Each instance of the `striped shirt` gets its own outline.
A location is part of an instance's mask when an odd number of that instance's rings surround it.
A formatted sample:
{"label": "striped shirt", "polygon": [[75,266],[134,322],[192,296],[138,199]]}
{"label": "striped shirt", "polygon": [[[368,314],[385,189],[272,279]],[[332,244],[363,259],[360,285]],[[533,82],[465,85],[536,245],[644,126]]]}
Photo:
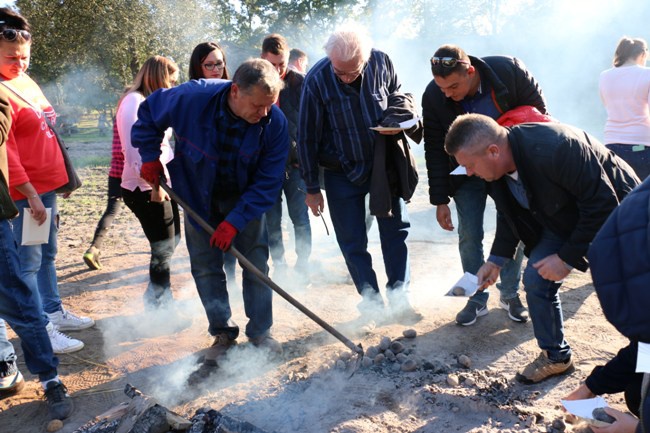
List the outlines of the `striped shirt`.
{"label": "striped shirt", "polygon": [[319,193],[319,160],[337,160],[350,181],[356,183],[361,183],[369,177],[372,167],[375,132],[368,128],[378,126],[387,107],[388,96],[400,90],[401,85],[394,70],[392,62],[385,53],[373,49],[369,59],[362,71],[362,80],[360,92],[349,85],[342,83],[334,73],[330,60],[326,57],[315,64],[305,78],[301,100],[298,129],[298,150],[301,169],[309,193]]}
{"label": "striped shirt", "polygon": [[109,177],[121,178],[124,166],[124,156],[122,150],[122,145],[119,136],[116,123],[114,120],[113,125],[112,154],[110,168],[109,173]]}
{"label": "striped shirt", "polygon": [[223,92],[219,106],[222,107],[215,119],[217,135],[217,142],[215,143],[218,153],[218,160],[217,164],[218,172],[216,179],[215,187],[213,191],[215,198],[226,198],[240,195],[240,193],[237,182],[237,160],[244,137],[248,128],[248,123],[244,120],[235,116],[231,111],[228,105],[228,97],[231,92]]}

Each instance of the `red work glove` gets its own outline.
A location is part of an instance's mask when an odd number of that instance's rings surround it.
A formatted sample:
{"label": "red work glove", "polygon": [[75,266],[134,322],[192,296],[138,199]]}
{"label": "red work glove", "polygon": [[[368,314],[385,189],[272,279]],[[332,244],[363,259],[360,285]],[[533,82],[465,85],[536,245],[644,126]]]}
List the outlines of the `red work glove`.
{"label": "red work glove", "polygon": [[233,239],[238,232],[238,231],[233,225],[226,221],[224,221],[218,225],[218,226],[211,237],[210,241],[211,247],[217,247],[226,252],[230,247]]}
{"label": "red work glove", "polygon": [[164,169],[162,163],[158,160],[148,162],[144,162],[141,167],[140,176],[146,181],[154,188],[158,188],[160,183],[160,176],[164,174]]}

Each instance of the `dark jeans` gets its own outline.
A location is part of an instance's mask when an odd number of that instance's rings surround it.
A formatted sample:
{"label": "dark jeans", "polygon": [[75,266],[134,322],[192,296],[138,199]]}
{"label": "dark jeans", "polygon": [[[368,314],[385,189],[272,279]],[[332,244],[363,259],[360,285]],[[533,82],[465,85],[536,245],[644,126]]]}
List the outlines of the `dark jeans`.
{"label": "dark jeans", "polygon": [[606,147],[613,151],[618,156],[630,165],[634,170],[642,182],[650,173],[650,147],[644,146],[641,148],[631,144],[615,144],[607,144]]}
{"label": "dark jeans", "polygon": [[10,221],[0,219],[0,318],[5,319],[20,338],[26,364],[30,372],[39,376],[40,381],[45,381],[56,377],[57,373],[58,359],[54,356],[46,327],[47,321],[44,316],[33,291],[27,285],[21,275],[16,243]]}
{"label": "dark jeans", "polygon": [[145,300],[154,303],[158,301],[171,298],[170,264],[173,253],[180,240],[180,218],[177,204],[173,201],[151,202],[150,197],[152,191],[141,191],[138,187],[134,192],[122,188],[124,203],[130,208],[138,219],[151,246],[151,256],[149,273],[150,281],[145,294]]}
{"label": "dark jeans", "polygon": [[91,246],[101,250],[104,238],[114,219],[119,213],[122,207],[122,197],[121,178],[117,178],[108,176],[108,197],[107,206],[101,218],[98,223],[91,245]]}
{"label": "dark jeans", "polygon": [[[224,256],[230,255],[210,246],[211,235],[201,228],[195,227],[186,213],[185,220],[186,243],[190,257],[191,270],[199,296],[206,312],[209,324],[208,332],[213,336],[224,332],[233,340],[239,335],[239,328],[231,319],[232,314],[223,266]],[[242,284],[245,313],[249,319],[245,333],[251,339],[267,334],[272,326],[272,290],[245,268],[242,274]],[[233,245],[259,270],[268,275],[268,244],[265,220],[263,216],[261,220],[253,220],[234,238]],[[221,210],[220,221],[233,208],[236,200],[225,200],[217,204]]]}
{"label": "dark jeans", "polygon": [[[487,196],[487,187],[485,181],[477,177],[469,177],[458,189],[453,197],[456,207],[458,219],[459,249],[463,271],[475,274],[484,263],[483,241],[484,237],[484,218]],[[521,266],[523,259],[523,246],[519,244],[514,260],[509,260],[500,273],[500,281],[497,285],[502,300],[507,300],[518,296],[519,283],[521,278]],[[489,295],[489,291],[479,291],[469,299],[482,306],[486,306]]]}
{"label": "dark jeans", "polygon": [[294,228],[295,240],[295,250],[297,257],[296,267],[306,269],[311,251],[312,244],[311,229],[309,220],[308,209],[305,203],[305,185],[298,168],[293,167],[288,171],[277,199],[272,208],[266,213],[266,217],[270,252],[274,266],[287,264],[284,257],[285,251],[282,238],[282,191],[287,199],[287,209]]}
{"label": "dark jeans", "polygon": [[[357,185],[348,180],[344,173],[325,169],[324,178],[329,211],[338,243],[357,291],[364,296],[372,294],[365,291],[378,293],[379,289],[376,275],[372,265],[372,258],[367,248],[368,240],[366,229],[366,196],[369,192],[370,181]],[[377,218],[383,261],[388,280],[386,285],[389,290],[407,290],[410,282],[409,256],[406,241],[409,232],[410,224],[404,200],[395,196],[392,201],[393,216]]]}
{"label": "dark jeans", "polygon": [[538,261],[550,255],[557,253],[565,243],[565,240],[560,238],[548,230],[544,229],[539,241],[531,251],[526,267],[523,273],[523,283],[533,328],[534,334],[541,349],[547,351],[549,358],[553,361],[563,361],[571,357],[571,349],[564,337],[564,324],[559,291],[562,281],[555,282],[544,279],[533,266]]}

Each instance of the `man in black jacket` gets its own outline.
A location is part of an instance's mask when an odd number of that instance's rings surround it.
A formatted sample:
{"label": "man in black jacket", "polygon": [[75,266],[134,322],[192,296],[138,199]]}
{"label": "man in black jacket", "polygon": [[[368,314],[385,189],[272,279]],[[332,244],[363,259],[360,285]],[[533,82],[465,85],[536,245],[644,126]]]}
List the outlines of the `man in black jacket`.
{"label": "man in black jacket", "polygon": [[[285,83],[285,87],[280,93],[277,103],[287,119],[290,143],[290,147],[283,186],[273,207],[266,213],[267,227],[269,239],[269,247],[274,267],[274,279],[283,280],[278,282],[296,282],[302,288],[309,284],[308,270],[308,262],[311,252],[312,239],[308,211],[305,202],[305,184],[300,173],[296,148],[297,127],[301,93],[304,75],[288,68],[289,48],[285,38],[278,34],[272,34],[263,39],[261,58],[267,60],[272,63]],[[282,214],[282,194],[283,190],[287,201],[287,207],[289,215],[294,227],[295,238],[295,249],[297,260],[295,265],[296,275],[292,278],[287,278],[287,266],[285,258],[281,224]]]}
{"label": "man in black jacket", "polygon": [[476,272],[482,290],[495,282],[502,267],[513,258],[520,242],[524,244],[528,262],[523,274],[523,283],[535,335],[542,352],[538,358],[516,375],[522,383],[537,383],[549,377],[572,370],[571,349],[564,337],[563,317],[558,291],[563,279],[575,268],[584,272],[588,267],[586,256],[590,242],[618,203],[640,182],[633,169],[586,132],[559,123],[530,123],[507,128],[502,127],[490,117],[478,114],[467,114],[458,117],[452,124],[445,140],[445,148],[466,170],[468,176],[477,176],[488,182],[488,191],[498,210],[496,234],[488,261]]}
{"label": "man in black jacket", "polygon": [[[452,196],[456,205],[458,220],[459,248],[463,271],[475,274],[484,262],[483,247],[483,220],[487,194],[485,182],[481,179],[449,174],[459,165],[455,159],[444,151],[445,136],[450,125],[457,116],[464,113],[480,113],[496,119],[509,110],[523,105],[533,106],[543,114],[547,113],[545,101],[539,85],[519,59],[502,56],[479,58],[469,56],[459,47],[452,45],[442,45],[430,60],[434,78],[427,87],[422,100],[424,123],[425,153],[429,182],[430,203],[436,206],[436,218],[442,228],[450,231],[454,229],[448,204]],[[500,306],[507,310],[511,319],[518,322],[526,322],[529,314],[518,296],[521,263],[523,254],[520,248],[515,259],[506,266],[501,273],[501,282],[497,286],[500,291]],[[457,314],[456,323],[467,326],[474,324],[478,316],[487,314],[488,292],[479,292],[470,298],[466,306]]]}

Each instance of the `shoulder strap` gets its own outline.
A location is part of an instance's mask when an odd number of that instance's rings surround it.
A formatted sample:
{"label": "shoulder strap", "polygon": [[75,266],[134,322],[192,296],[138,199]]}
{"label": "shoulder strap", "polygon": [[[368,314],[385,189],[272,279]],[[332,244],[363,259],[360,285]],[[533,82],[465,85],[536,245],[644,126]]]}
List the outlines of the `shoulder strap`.
{"label": "shoulder strap", "polygon": [[37,111],[42,112],[43,110],[39,107],[34,104],[33,101],[29,100],[24,94],[17,89],[10,85],[4,81],[1,81],[0,84],[12,92],[22,100],[32,107],[34,109]]}

